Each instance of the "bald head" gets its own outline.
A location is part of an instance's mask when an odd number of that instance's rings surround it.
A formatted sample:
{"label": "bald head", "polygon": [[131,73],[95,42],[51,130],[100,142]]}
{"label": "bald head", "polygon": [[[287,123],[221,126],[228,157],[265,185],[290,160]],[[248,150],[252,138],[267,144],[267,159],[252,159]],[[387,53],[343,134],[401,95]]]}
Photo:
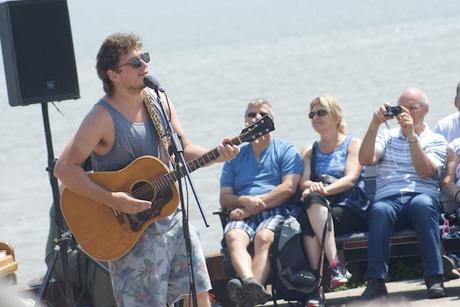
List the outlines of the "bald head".
{"label": "bald head", "polygon": [[408,103],[417,103],[421,105],[422,106],[428,106],[429,102],[427,96],[424,92],[419,89],[415,88],[406,88],[401,94],[399,98],[398,103],[400,105],[404,105]]}
{"label": "bald head", "polygon": [[422,127],[424,120],[425,115],[429,112],[429,106],[428,99],[425,93],[419,89],[415,88],[406,88],[401,94],[397,103],[408,110],[413,120],[414,126],[417,130],[417,127]]}

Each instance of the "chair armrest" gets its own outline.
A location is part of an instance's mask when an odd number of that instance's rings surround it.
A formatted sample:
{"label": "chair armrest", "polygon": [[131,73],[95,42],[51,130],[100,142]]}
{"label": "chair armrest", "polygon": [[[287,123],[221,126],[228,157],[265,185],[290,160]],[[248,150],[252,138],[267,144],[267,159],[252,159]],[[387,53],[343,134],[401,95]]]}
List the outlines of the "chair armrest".
{"label": "chair armrest", "polygon": [[229,219],[229,210],[227,209],[221,208],[218,210],[213,212],[214,215],[218,215],[219,216],[222,228],[222,230],[224,230],[227,223],[228,223]]}

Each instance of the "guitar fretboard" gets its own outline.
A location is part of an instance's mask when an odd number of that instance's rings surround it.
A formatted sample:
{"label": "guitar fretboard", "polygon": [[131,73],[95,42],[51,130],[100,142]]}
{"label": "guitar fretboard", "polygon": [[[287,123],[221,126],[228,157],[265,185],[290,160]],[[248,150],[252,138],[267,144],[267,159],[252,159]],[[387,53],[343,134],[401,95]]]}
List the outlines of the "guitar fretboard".
{"label": "guitar fretboard", "polygon": [[[172,171],[157,178],[152,182],[152,184],[156,192],[161,191],[170,186],[172,183],[185,176],[187,172],[185,168],[186,166],[189,173],[194,171],[202,167],[215,160],[219,157],[219,153],[216,147],[210,151],[203,155],[192,160],[185,165],[181,167],[177,170]],[[241,141],[239,137],[234,137],[229,143],[235,145],[240,145]]]}

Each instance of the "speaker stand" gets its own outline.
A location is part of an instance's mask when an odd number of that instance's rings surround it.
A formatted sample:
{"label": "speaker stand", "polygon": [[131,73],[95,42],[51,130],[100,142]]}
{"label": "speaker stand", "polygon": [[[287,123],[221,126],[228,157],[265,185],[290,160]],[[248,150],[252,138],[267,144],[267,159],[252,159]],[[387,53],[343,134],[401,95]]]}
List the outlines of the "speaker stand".
{"label": "speaker stand", "polygon": [[41,286],[39,293],[39,300],[42,301],[46,292],[50,279],[56,264],[56,258],[60,255],[63,268],[63,279],[65,295],[66,306],[74,306],[74,301],[73,292],[70,280],[68,257],[67,252],[70,246],[70,242],[71,236],[65,233],[64,233],[62,213],[60,207],[60,200],[58,183],[56,178],[53,173],[56,160],[54,157],[51,132],[49,122],[48,107],[47,103],[41,103],[42,107],[42,113],[46,140],[48,159],[48,163],[46,170],[49,174],[49,179],[52,190],[53,200],[53,205],[55,212],[55,220],[58,232],[58,236],[54,241],[55,246],[54,249],[54,253],[52,263],[49,265]]}

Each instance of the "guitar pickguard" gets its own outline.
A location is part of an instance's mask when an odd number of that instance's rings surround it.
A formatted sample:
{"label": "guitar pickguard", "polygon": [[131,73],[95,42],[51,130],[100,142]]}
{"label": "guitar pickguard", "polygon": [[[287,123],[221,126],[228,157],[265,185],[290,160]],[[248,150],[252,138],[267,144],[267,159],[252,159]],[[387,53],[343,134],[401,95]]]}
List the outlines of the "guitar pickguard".
{"label": "guitar pickguard", "polygon": [[157,193],[154,197],[151,208],[142,212],[135,214],[127,214],[131,230],[134,231],[139,231],[144,223],[154,217],[160,215],[161,211],[166,204],[171,200],[172,196],[172,191],[169,187]]}

